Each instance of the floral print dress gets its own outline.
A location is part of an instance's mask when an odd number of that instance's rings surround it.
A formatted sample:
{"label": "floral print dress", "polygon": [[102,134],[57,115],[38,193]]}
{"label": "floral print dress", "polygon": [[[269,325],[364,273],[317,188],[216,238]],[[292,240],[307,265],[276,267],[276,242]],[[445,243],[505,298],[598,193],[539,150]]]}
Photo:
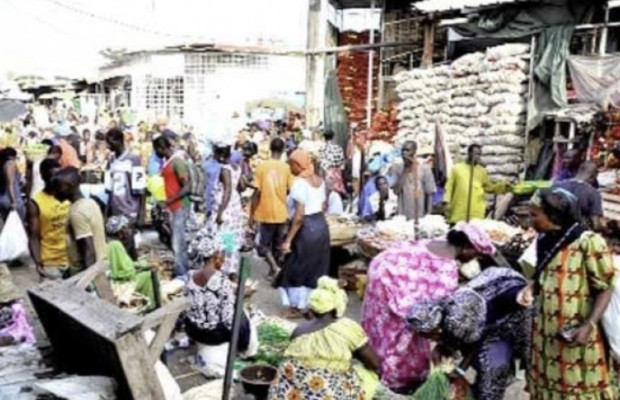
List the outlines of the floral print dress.
{"label": "floral print dress", "polygon": [[588,231],[572,244],[562,249],[548,265],[539,279],[541,290],[538,301],[533,327],[531,358],[528,380],[528,387],[532,400],[609,400],[616,399],[610,380],[611,371],[607,361],[603,332],[599,327],[592,332],[589,343],[585,346],[570,346],[555,337],[562,328],[570,326],[576,327],[585,324],[592,310],[595,292],[605,291],[613,286],[615,271],[611,255],[604,238]]}
{"label": "floral print dress", "polygon": [[368,377],[370,373],[357,374],[358,369],[352,365],[353,353],[367,344],[368,338],[359,324],[347,318],[343,318],[320,330],[299,336],[292,341],[285,353],[286,360],[280,365],[277,382],[272,385],[269,394],[268,400],[363,400],[372,398],[366,394],[364,382],[360,376]]}
{"label": "floral print dress", "polygon": [[224,195],[224,186],[218,178],[214,188],[214,199],[213,212],[210,216],[208,221],[207,228],[220,235],[223,240],[226,253],[225,261],[221,271],[228,275],[238,274],[240,259],[240,250],[244,237],[244,215],[242,207],[240,194],[237,189],[241,175],[241,169],[232,167],[231,165],[223,165],[222,170],[227,169],[231,175],[231,195],[229,203],[223,213],[223,224],[218,226],[216,220],[218,211]]}
{"label": "floral print dress", "polygon": [[431,345],[430,341],[414,333],[407,323],[407,318],[414,304],[423,300],[440,299],[454,292],[458,286],[458,267],[454,260],[440,257],[430,252],[426,247],[427,241],[416,242],[408,241],[398,243],[375,258],[370,265],[368,273],[368,283],[365,294],[362,312],[362,325],[370,339],[369,344],[377,353],[381,360],[382,370],[382,383],[392,390],[408,388],[424,380],[428,374],[430,366]]}

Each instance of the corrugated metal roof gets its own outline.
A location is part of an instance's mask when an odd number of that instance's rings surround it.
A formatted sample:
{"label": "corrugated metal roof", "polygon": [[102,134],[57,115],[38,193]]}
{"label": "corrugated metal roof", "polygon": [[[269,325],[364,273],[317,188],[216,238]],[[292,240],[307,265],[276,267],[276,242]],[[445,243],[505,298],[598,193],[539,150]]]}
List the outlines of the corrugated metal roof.
{"label": "corrugated metal roof", "polygon": [[439,12],[456,11],[470,8],[474,9],[483,7],[496,6],[519,2],[519,0],[427,0],[415,3],[412,6],[414,9],[424,13]]}

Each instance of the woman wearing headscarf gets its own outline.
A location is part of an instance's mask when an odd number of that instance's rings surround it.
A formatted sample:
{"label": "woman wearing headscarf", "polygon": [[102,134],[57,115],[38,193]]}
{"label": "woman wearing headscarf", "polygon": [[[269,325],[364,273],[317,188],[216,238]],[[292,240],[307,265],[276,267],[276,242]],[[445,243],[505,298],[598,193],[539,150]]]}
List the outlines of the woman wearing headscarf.
{"label": "woman wearing headscarf", "polygon": [[324,133],[325,145],[320,151],[320,165],[326,177],[326,179],[332,186],[336,192],[342,194],[346,193],[343,177],[343,173],[345,166],[345,158],[343,150],[341,146],[334,142],[335,135],[333,131],[328,130]]}
{"label": "woman wearing headscarf", "polygon": [[[269,400],[309,399],[324,400],[330,399],[349,400],[371,399],[378,383],[376,373],[379,369],[378,358],[368,344],[368,339],[361,326],[356,322],[347,318],[342,318],[346,310],[347,295],[338,285],[336,280],[324,276],[319,279],[317,287],[310,295],[308,302],[311,313],[315,318],[310,322],[299,325],[293,333],[291,343],[285,353],[285,360],[280,366],[277,384],[272,385],[269,395]],[[363,365],[353,365],[354,360],[360,361]]]}
{"label": "woman wearing headscarf", "polygon": [[610,251],[604,239],[597,234],[584,230],[580,222],[577,198],[571,193],[559,188],[540,190],[532,200],[531,215],[533,227],[538,231],[536,270],[532,285],[524,290],[519,297],[520,303],[526,306],[535,305],[532,339],[531,366],[528,372],[528,387],[532,400],[584,400],[611,400],[616,398],[610,379],[611,372],[604,337],[599,322],[610,301],[615,277],[615,271]]}
{"label": "woman wearing headscarf", "polygon": [[308,305],[307,300],[310,291],[315,288],[319,277],[328,274],[330,263],[330,238],[328,226],[324,216],[326,197],[325,183],[315,172],[310,154],[302,150],[296,150],[289,159],[289,163],[292,173],[296,178],[290,190],[290,197],[294,203],[294,215],[287,235],[282,247],[282,251],[286,256],[281,273],[277,281],[283,305],[289,308],[288,317],[297,317],[302,312],[306,310]]}
{"label": "woman wearing headscarf", "polygon": [[380,356],[382,367],[382,383],[395,392],[406,393],[410,391],[426,379],[430,368],[431,341],[413,332],[407,322],[412,307],[421,301],[441,299],[457,290],[459,279],[458,263],[466,263],[474,259],[491,255],[495,250],[488,235],[482,229],[470,224],[462,224],[450,232],[445,240],[415,241],[406,241],[398,243],[374,258],[369,267],[367,284],[362,311],[362,325],[369,336],[371,346]]}
{"label": "woman wearing headscarf", "polygon": [[509,382],[512,361],[517,358],[526,360],[530,331],[527,309],[517,303],[517,294],[528,285],[526,279],[512,269],[492,267],[488,269],[452,294],[442,299],[423,301],[414,305],[408,321],[414,331],[439,343],[432,352],[438,356],[453,357],[458,350],[464,358],[461,368],[465,370],[471,365],[476,371],[476,381],[474,387],[474,397],[478,400],[502,400]]}
{"label": "woman wearing headscarf", "polygon": [[[211,364],[225,366],[227,351],[218,351],[222,345],[228,345],[232,338],[232,330],[236,298],[233,285],[229,278],[221,269],[225,262],[226,255],[224,251],[225,245],[217,234],[203,229],[189,245],[188,254],[193,265],[200,268],[190,273],[188,282],[185,290],[188,297],[191,301],[191,305],[184,318],[185,329],[188,336],[199,344],[197,363],[200,369],[210,368]],[[244,312],[241,320],[237,350],[242,353],[248,350],[252,332],[249,320]]]}

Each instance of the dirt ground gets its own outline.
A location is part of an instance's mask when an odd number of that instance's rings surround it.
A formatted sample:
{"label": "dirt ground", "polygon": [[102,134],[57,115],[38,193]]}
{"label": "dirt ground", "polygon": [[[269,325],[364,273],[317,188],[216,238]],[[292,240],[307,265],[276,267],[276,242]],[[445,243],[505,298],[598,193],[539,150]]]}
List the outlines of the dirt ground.
{"label": "dirt ground", "polygon": [[[251,302],[266,315],[277,315],[281,311],[279,298],[277,293],[265,279],[267,272],[267,265],[261,260],[252,256],[251,279],[259,281],[258,290]],[[172,374],[184,391],[208,381],[192,368],[193,353],[191,349],[181,350],[179,349],[166,353],[166,362]],[[38,283],[38,278],[33,266],[21,266],[11,268],[14,281],[24,291]],[[504,400],[526,400],[530,397],[523,392],[524,381],[517,380],[508,390]],[[361,310],[361,302],[358,296],[352,293],[349,297],[350,300],[346,316],[359,321]],[[39,346],[44,346],[48,344],[45,334],[35,314],[29,309]]]}

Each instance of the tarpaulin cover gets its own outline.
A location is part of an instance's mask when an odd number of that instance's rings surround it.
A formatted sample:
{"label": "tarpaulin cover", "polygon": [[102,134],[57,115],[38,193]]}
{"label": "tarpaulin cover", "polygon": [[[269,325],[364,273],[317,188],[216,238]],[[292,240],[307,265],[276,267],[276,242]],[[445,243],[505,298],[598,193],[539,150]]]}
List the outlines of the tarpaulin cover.
{"label": "tarpaulin cover", "polygon": [[475,37],[516,38],[539,32],[547,27],[559,25],[575,25],[589,22],[594,11],[605,4],[606,0],[594,0],[590,1],[576,0],[544,0],[525,4],[519,3],[513,5],[485,10],[479,10],[477,17],[473,18],[470,23],[458,26],[454,28],[458,33],[464,36]]}
{"label": "tarpaulin cover", "polygon": [[600,105],[603,109],[607,109],[609,105],[617,108],[620,107],[620,56],[615,55],[611,56],[571,56],[568,61],[571,76],[579,101],[583,103],[595,103]]}
{"label": "tarpaulin cover", "polygon": [[339,89],[335,70],[332,70],[328,73],[325,88],[324,125],[326,130],[330,130],[334,132],[335,136],[335,140],[341,147],[346,149],[348,144],[348,123]]}
{"label": "tarpaulin cover", "polygon": [[546,111],[564,107],[568,104],[566,85],[566,63],[570,53],[570,43],[575,27],[571,25],[563,25],[547,28],[540,34],[535,61],[534,73],[535,81],[534,95],[528,106],[528,112],[529,126],[533,128],[541,122]]}

